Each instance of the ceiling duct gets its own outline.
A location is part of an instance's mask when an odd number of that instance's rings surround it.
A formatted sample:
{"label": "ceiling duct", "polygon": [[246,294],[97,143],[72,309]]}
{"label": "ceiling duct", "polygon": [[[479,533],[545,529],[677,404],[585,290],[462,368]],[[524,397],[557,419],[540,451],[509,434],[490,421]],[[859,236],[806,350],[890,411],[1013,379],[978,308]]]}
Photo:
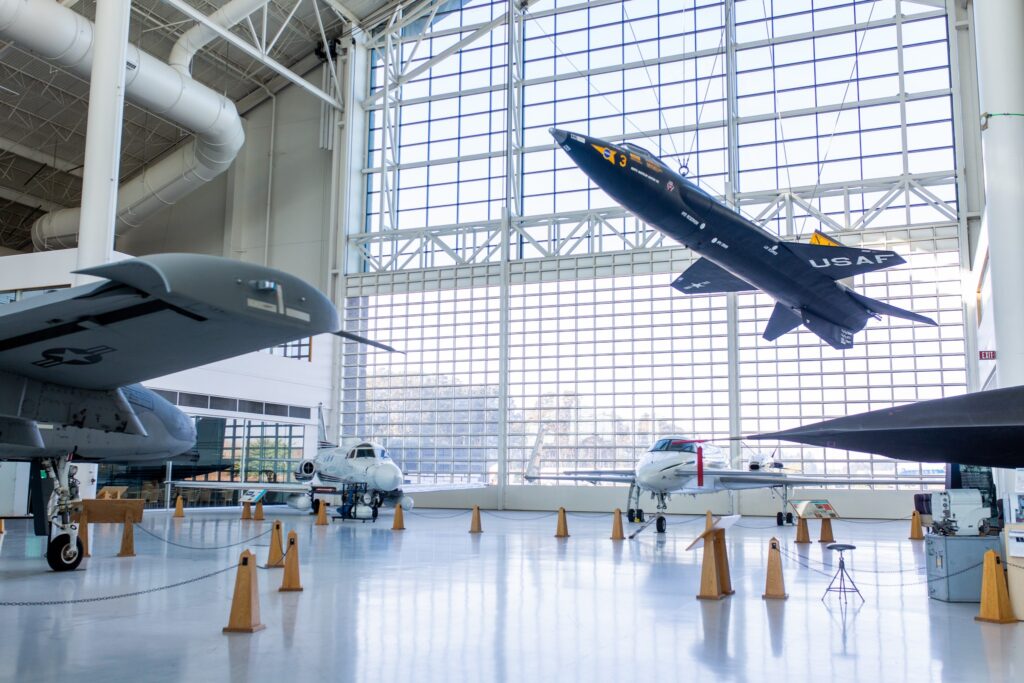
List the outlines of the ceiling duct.
{"label": "ceiling duct", "polygon": [[[128,44],[126,69],[126,99],[195,133],[192,141],[175,149],[121,185],[118,192],[116,233],[122,235],[165,206],[173,204],[229,168],[244,142],[243,126],[233,102],[189,77],[187,63],[176,68]],[[0,0],[0,36],[85,79],[90,77],[93,51],[94,27],[86,18],[52,0]],[[35,222],[32,229],[33,244],[39,250],[75,247],[77,241],[81,209],[73,208],[49,213]],[[220,19],[238,16],[237,23],[266,0],[234,0],[235,8]],[[212,38],[189,31],[189,58]],[[242,15],[239,5],[252,7]]]}

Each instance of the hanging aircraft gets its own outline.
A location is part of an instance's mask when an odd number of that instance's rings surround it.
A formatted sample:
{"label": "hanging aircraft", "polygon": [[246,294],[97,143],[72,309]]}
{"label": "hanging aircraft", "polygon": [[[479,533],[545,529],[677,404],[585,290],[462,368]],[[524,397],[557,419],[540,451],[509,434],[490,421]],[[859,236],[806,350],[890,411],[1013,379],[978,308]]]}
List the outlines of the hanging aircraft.
{"label": "hanging aircraft", "polygon": [[854,334],[865,327],[869,319],[887,315],[935,326],[932,319],[859,294],[838,280],[904,263],[896,252],[848,247],[833,244],[806,244],[783,241],[722,203],[667,166],[648,151],[632,143],[613,144],[600,139],[553,128],[549,131],[562,150],[607,194],[638,217],[702,256],[671,284],[676,289],[687,294],[723,293],[762,290],[777,302],[763,335],[770,342],[803,325],[835,349],[852,349]]}
{"label": "hanging aircraft", "polygon": [[125,260],[79,271],[102,280],[81,286],[56,290],[0,307],[0,459],[32,461],[30,483],[37,535],[48,535],[47,562],[56,571],[74,570],[82,561],[82,545],[71,513],[78,489],[73,461],[131,464],[161,462],[191,450],[197,440],[194,424],[183,412],[138,382],[325,332],[392,351],[386,346],[340,330],[337,309],[315,288],[296,277],[262,266],[216,257],[191,254],[161,254]]}
{"label": "hanging aircraft", "polygon": [[834,419],[776,432],[755,435],[747,438],[781,440],[882,455],[887,457],[922,462],[937,462],[1007,468],[1024,468],[1024,453],[1021,448],[1024,438],[1024,386],[1017,386],[907,404]]}
{"label": "hanging aircraft", "polygon": [[296,510],[316,510],[318,505],[327,504],[315,495],[340,495],[342,502],[336,509],[336,516],[342,519],[363,520],[377,520],[380,508],[386,504],[399,505],[405,510],[412,510],[414,502],[409,493],[480,488],[484,484],[405,484],[402,471],[381,444],[352,437],[337,446],[328,444],[318,449],[315,458],[300,461],[293,474],[297,482],[237,482],[184,480],[170,482],[178,488],[247,491],[251,491],[255,499],[266,493],[288,494],[285,503]]}
{"label": "hanging aircraft", "polygon": [[918,483],[905,479],[844,479],[798,476],[780,471],[783,463],[757,453],[748,460],[747,469],[731,469],[725,454],[718,446],[683,436],[667,436],[658,439],[638,461],[633,469],[603,469],[567,471],[549,475],[540,473],[540,460],[543,449],[535,446],[525,477],[526,481],[555,480],[586,482],[596,484],[607,483],[630,484],[626,503],[628,522],[645,523],[645,514],[641,506],[641,495],[648,492],[657,504],[657,515],[631,535],[631,539],[653,521],[659,534],[668,528],[664,515],[668,501],[675,494],[696,495],[748,489],[769,488],[781,494],[782,510],[776,516],[776,524],[792,523],[792,513],[786,511],[790,489],[798,486],[813,487],[862,485],[884,485]]}

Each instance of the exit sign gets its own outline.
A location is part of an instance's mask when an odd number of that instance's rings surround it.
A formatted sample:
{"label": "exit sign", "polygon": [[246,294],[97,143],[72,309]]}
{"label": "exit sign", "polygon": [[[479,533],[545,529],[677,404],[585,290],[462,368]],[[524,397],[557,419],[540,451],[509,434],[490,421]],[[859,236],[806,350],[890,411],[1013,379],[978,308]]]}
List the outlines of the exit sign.
{"label": "exit sign", "polygon": [[996,351],[979,351],[979,359],[983,361],[990,361],[996,359]]}

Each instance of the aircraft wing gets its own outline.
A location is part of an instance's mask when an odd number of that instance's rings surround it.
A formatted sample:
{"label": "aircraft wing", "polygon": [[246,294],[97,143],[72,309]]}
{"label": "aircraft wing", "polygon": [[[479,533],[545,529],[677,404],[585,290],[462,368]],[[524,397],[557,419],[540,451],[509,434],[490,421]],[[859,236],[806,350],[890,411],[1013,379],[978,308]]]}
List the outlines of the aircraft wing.
{"label": "aircraft wing", "polygon": [[527,473],[524,478],[528,481],[547,480],[581,481],[591,483],[633,483],[636,475],[634,470],[579,470],[577,471],[568,471],[553,475],[535,474]]}
{"label": "aircraft wing", "polygon": [[295,482],[290,483],[266,482],[235,482],[213,481],[191,481],[183,480],[170,482],[174,487],[185,489],[230,490],[262,490],[279,493],[308,493],[311,487],[309,483]]}
{"label": "aircraft wing", "polygon": [[753,291],[757,289],[704,257],[698,259],[672,283],[672,287],[684,293],[695,294],[737,292]]}
{"label": "aircraft wing", "polygon": [[438,491],[466,490],[469,489],[486,488],[487,484],[481,483],[453,483],[431,484],[419,484],[405,483],[399,489],[404,493],[424,493]]}
{"label": "aircraft wing", "polygon": [[920,485],[920,477],[901,479],[897,477],[886,479],[814,477],[761,471],[730,471],[720,474],[706,471],[704,476],[716,476],[722,488],[732,489],[760,488],[777,486],[800,487],[816,487],[874,485]]}
{"label": "aircraft wing", "polygon": [[160,254],[125,260],[79,271],[105,280],[81,286],[55,291],[0,307],[0,370],[59,385],[101,390],[108,390],[321,333],[337,331],[340,325],[335,307],[317,289],[294,276],[259,265],[210,256],[191,254]]}

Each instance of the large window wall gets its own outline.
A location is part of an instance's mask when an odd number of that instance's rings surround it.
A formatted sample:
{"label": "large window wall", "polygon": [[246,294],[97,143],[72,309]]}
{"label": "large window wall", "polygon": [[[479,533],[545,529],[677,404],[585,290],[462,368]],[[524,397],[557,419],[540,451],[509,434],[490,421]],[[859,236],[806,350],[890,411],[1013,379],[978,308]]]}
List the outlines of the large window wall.
{"label": "large window wall", "polygon": [[[948,16],[936,3],[904,0],[641,0],[582,2],[538,0],[522,10],[499,1],[468,0],[457,9],[442,4],[423,32],[406,30],[373,37],[367,113],[370,123],[365,230],[349,240],[360,264],[349,276],[350,323],[413,354],[404,358],[345,345],[345,431],[384,437],[424,480],[472,478],[518,484],[532,453],[540,449],[544,468],[626,467],[658,433],[677,432],[718,439],[964,391],[968,384],[960,273],[965,242],[957,195]],[[796,241],[822,229],[849,245],[897,250],[908,264],[855,279],[859,292],[938,318],[938,329],[887,319],[870,323],[851,351],[837,353],[803,330],[769,343],[760,338],[773,303],[762,294],[686,297],[667,287],[692,256],[614,204],[549,139],[551,125],[645,146],[769,229]],[[784,446],[780,452],[794,468],[815,474],[889,477],[935,473],[933,469],[850,453]],[[481,425],[484,446],[468,446],[474,417],[450,401],[456,386],[470,400],[496,406]],[[487,370],[459,368],[479,356]]]}

